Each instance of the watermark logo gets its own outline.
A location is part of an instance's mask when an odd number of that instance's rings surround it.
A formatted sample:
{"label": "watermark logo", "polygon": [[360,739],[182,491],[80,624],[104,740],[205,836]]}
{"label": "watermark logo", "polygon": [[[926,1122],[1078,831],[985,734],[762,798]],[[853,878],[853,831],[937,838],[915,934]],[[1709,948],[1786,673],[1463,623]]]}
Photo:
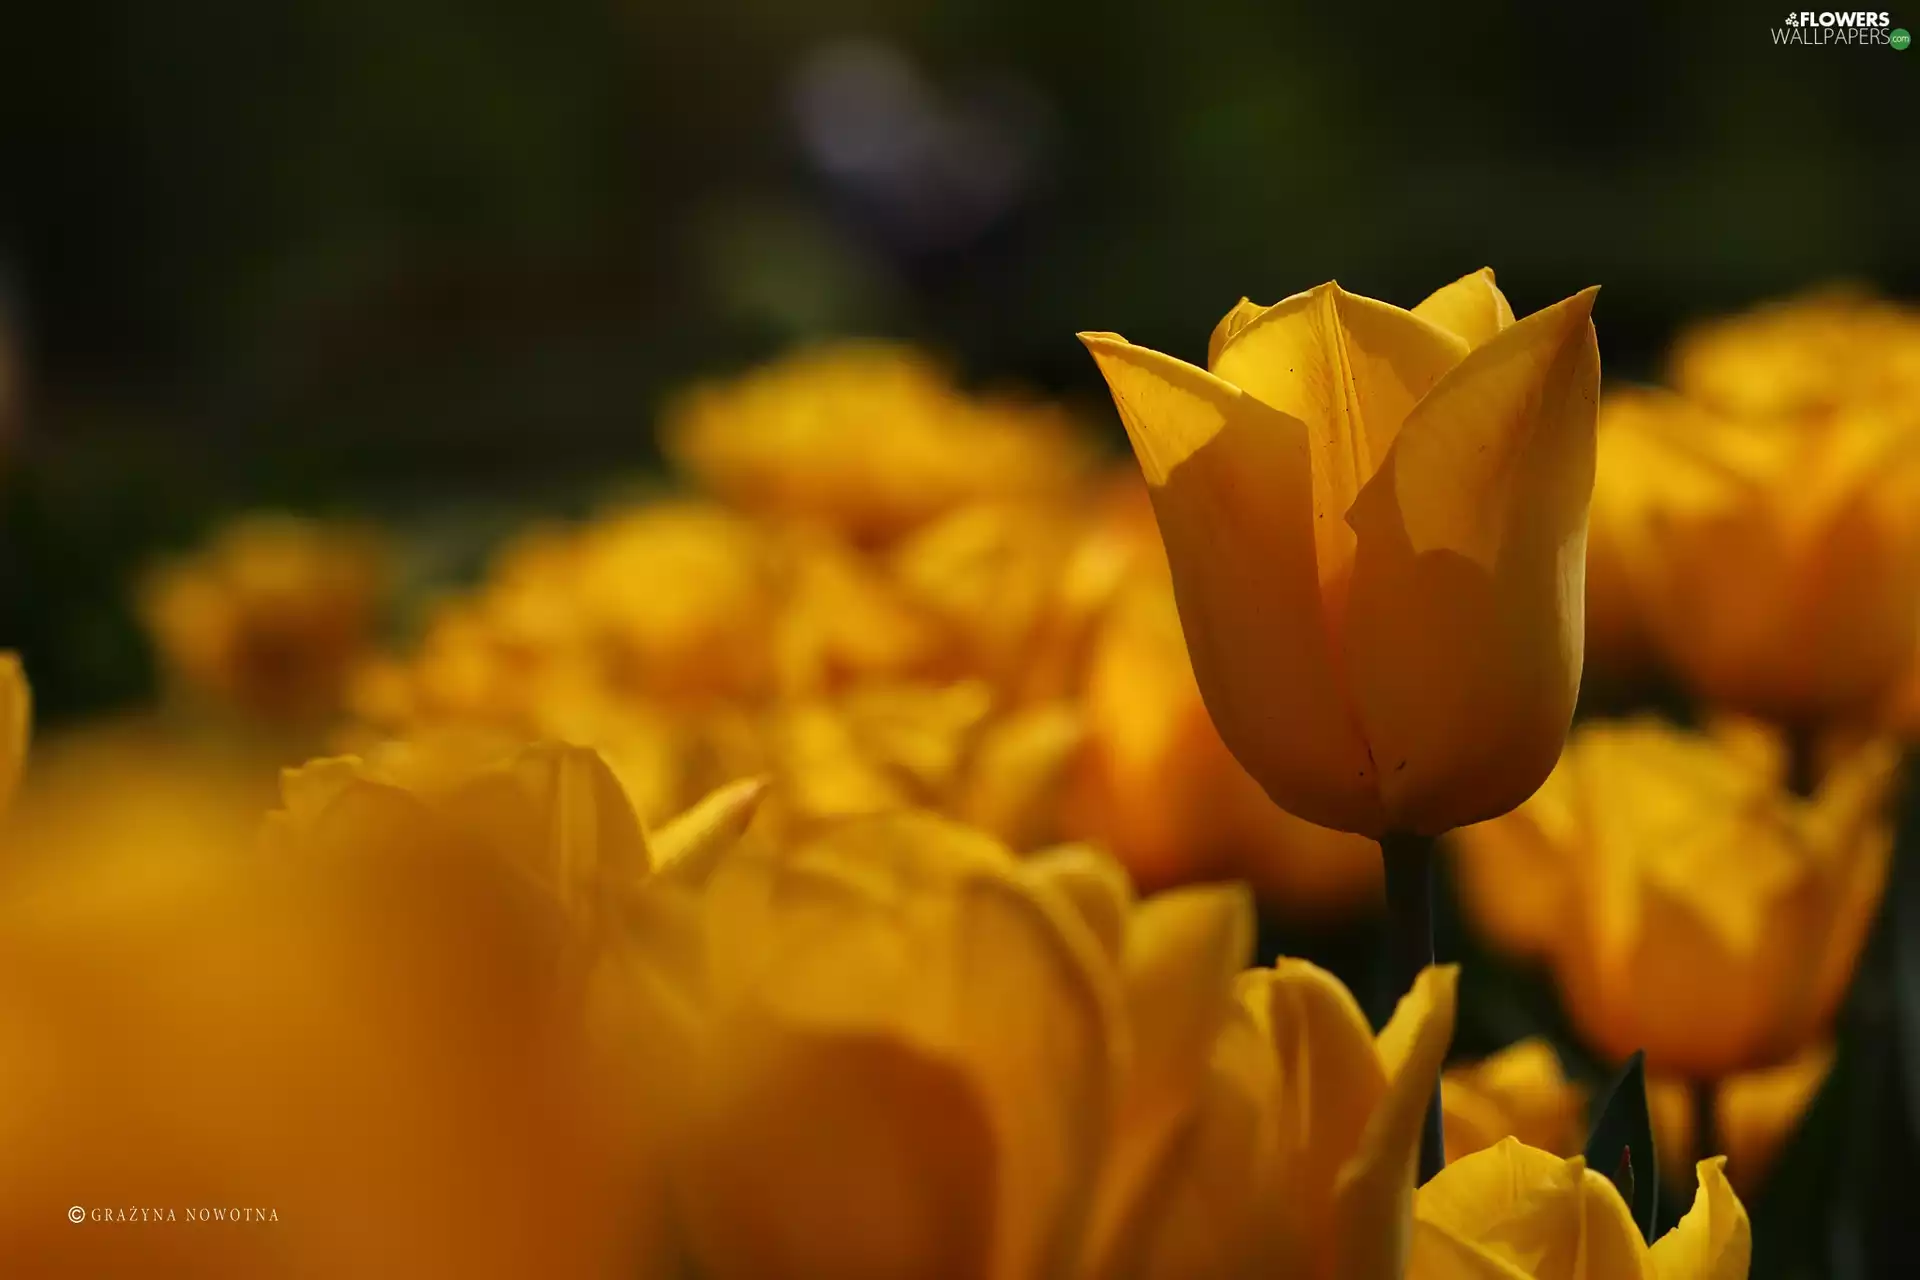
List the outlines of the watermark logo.
{"label": "watermark logo", "polygon": [[1868,47],[1889,46],[1898,50],[1906,48],[1911,39],[1905,30],[1893,28],[1890,13],[1883,11],[1796,11],[1787,13],[1782,24],[1771,30],[1773,44],[1780,45]]}
{"label": "watermark logo", "polygon": [[277,1207],[233,1206],[166,1206],[138,1205],[89,1207],[74,1204],[66,1213],[70,1223],[278,1223]]}

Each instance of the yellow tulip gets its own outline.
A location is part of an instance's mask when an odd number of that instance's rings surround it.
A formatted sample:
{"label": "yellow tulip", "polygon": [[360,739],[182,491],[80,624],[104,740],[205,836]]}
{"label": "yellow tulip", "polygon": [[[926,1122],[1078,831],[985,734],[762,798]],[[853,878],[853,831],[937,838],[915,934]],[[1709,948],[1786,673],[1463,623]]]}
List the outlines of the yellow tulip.
{"label": "yellow tulip", "polygon": [[[445,859],[404,839],[388,841],[384,857],[259,857],[228,836],[249,821],[242,791],[224,791],[224,819],[201,816],[215,801],[182,789],[180,760],[153,774],[154,740],[90,730],[53,743],[9,825],[0,897],[0,1248],[12,1276],[517,1276],[545,1268],[582,1276],[641,1274],[658,1220],[636,1149],[618,1140],[629,1087],[591,1044],[554,944],[565,935],[555,902],[488,858]],[[18,726],[25,688],[12,662],[0,666],[1,724]],[[677,847],[727,826],[710,813]],[[197,1212],[254,1215],[215,1225],[188,1219]]]}
{"label": "yellow tulip", "polygon": [[1344,914],[1378,900],[1383,867],[1378,846],[1369,839],[1312,825],[1277,807],[1227,750],[1208,715],[1192,670],[1165,562],[1155,541],[1093,628],[1080,699],[1086,738],[1062,802],[1066,835],[1100,842],[1124,862],[1137,883],[1149,889],[1221,878],[1246,878],[1264,903],[1298,917]]}
{"label": "yellow tulip", "polygon": [[696,1065],[675,1075],[692,1089],[677,1111],[686,1127],[676,1167],[687,1248],[703,1276],[1033,1276],[1062,1273],[1089,1208],[1111,1101],[1109,1067],[1120,993],[1094,934],[1062,894],[1037,890],[1016,876],[1017,862],[991,839],[930,817],[905,813],[854,823],[774,857],[744,848],[717,864],[699,899],[692,961],[669,957],[691,1015],[683,1040]]}
{"label": "yellow tulip", "polygon": [[1746,1211],[1724,1178],[1721,1159],[1701,1161],[1694,1204],[1675,1228],[1648,1247],[1614,1184],[1576,1157],[1565,1160],[1510,1139],[1453,1163],[1418,1191],[1408,1280],[1745,1280],[1751,1260],[1751,1230]]}
{"label": "yellow tulip", "polygon": [[1920,419],[1877,408],[1845,407],[1813,421],[1731,417],[1663,392],[1610,395],[1600,415],[1593,539],[1596,641],[1630,658],[1636,647],[1655,651],[1707,700],[1811,730],[1834,718],[1865,719],[1913,668],[1920,600]]}
{"label": "yellow tulip", "polygon": [[385,588],[385,568],[379,545],[363,530],[280,516],[257,514],[223,528],[199,553],[159,565],[141,587],[140,610],[165,668],[189,691],[257,717],[298,720],[329,716],[337,711],[349,671],[371,644]]}
{"label": "yellow tulip", "polygon": [[979,499],[1057,496],[1077,484],[1089,453],[1065,416],[1045,406],[962,395],[939,367],[913,351],[883,345],[855,343],[800,352],[728,383],[696,388],[670,411],[662,435],[667,454],[699,482],[743,510],[826,525],[867,543],[890,540],[957,506]]}
{"label": "yellow tulip", "polygon": [[1880,404],[1911,409],[1920,393],[1920,310],[1862,296],[1836,292],[1778,302],[1694,328],[1677,343],[1672,362],[1675,387],[1690,399],[1728,414],[1768,418],[1818,418],[1849,406]]}
{"label": "yellow tulip", "polygon": [[1449,1069],[1444,1075],[1442,1091],[1447,1157],[1449,1163],[1512,1136],[1528,1146],[1564,1156],[1577,1153],[1584,1143],[1585,1091],[1567,1081],[1557,1056],[1547,1041],[1535,1038],[1522,1041],[1476,1064]]}
{"label": "yellow tulip", "polygon": [[1591,724],[1578,731],[1546,785],[1515,813],[1459,832],[1457,862],[1463,903],[1484,932],[1510,950],[1542,957],[1554,968],[1570,1017],[1593,1048],[1616,1060],[1644,1047],[1650,1070],[1709,1080],[1778,1062],[1823,1034],[1846,987],[1885,882],[1891,841],[1882,811],[1895,757],[1887,743],[1870,743],[1837,761],[1815,797],[1802,799],[1784,790],[1785,752],[1778,738],[1750,725],[1727,726],[1712,735],[1686,732],[1652,720]]}
{"label": "yellow tulip", "polygon": [[[1782,1146],[1791,1138],[1831,1072],[1836,1053],[1831,1041],[1814,1044],[1778,1066],[1730,1076],[1716,1085],[1713,1103],[1715,1144],[1725,1155],[1728,1178],[1737,1190],[1750,1192],[1761,1187]],[[1685,1170],[1698,1150],[1691,1082],[1670,1077],[1649,1079],[1648,1098],[1663,1170]]]}
{"label": "yellow tulip", "polygon": [[1107,380],[1151,490],[1200,687],[1223,740],[1282,808],[1322,825],[1375,837],[1391,829],[1431,834],[1506,812],[1548,774],[1565,736],[1581,674],[1584,549],[1599,368],[1589,290],[1514,323],[1488,271],[1450,285],[1411,312],[1325,285],[1263,309],[1243,302],[1215,331],[1207,371],[1105,334],[1081,335]]}
{"label": "yellow tulip", "polygon": [[747,843],[718,859],[696,889],[656,880],[657,917],[682,923],[634,940],[642,974],[666,988],[663,1040],[678,1045],[671,1163],[687,1263],[710,1277],[916,1276],[1187,1280],[1283,1272],[1308,1276],[1397,1277],[1423,1107],[1452,1031],[1453,971],[1425,974],[1378,1041],[1340,983],[1303,961],[1240,974],[1252,945],[1252,912],[1243,890],[1200,886],[1137,901],[1119,865],[1090,847],[1065,846],[1022,861],[986,835],[924,813],[904,812],[841,823],[785,850]]}

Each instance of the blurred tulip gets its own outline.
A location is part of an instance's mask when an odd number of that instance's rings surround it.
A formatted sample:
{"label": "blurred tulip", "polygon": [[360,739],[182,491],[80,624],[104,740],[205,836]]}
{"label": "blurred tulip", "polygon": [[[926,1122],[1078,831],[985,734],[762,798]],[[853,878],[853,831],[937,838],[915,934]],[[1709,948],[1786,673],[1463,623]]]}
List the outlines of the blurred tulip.
{"label": "blurred tulip", "polygon": [[1263,309],[1243,302],[1215,330],[1206,371],[1104,334],[1081,335],[1107,379],[1153,495],[1200,687],[1224,741],[1281,807],[1321,825],[1373,836],[1392,830],[1432,834],[1508,811],[1544,779],[1565,738],[1581,671],[1583,569],[1599,367],[1589,290],[1516,323],[1485,271],[1448,286],[1411,313],[1325,285]]}
{"label": "blurred tulip", "polygon": [[1920,597],[1920,420],[1913,413],[1849,407],[1814,421],[1730,417],[1666,393],[1638,392],[1610,395],[1600,417],[1590,597],[1595,617],[1594,643],[1623,666],[1651,647],[1696,691],[1712,702],[1811,730],[1833,719],[1865,719],[1913,668]]}
{"label": "blurred tulip", "polygon": [[1580,728],[1546,785],[1515,813],[1457,833],[1457,862],[1462,900],[1479,927],[1508,951],[1542,957],[1554,968],[1573,1023],[1594,1048],[1616,1061],[1644,1047],[1650,1071],[1710,1080],[1779,1062],[1823,1033],[1846,987],[1885,882],[1891,839],[1882,813],[1895,757],[1887,743],[1870,743],[1837,761],[1813,799],[1801,799],[1784,790],[1785,753],[1779,739],[1752,725],[1729,725],[1712,735],[1684,732],[1651,719]]}
{"label": "blurred tulip", "polygon": [[[1762,1187],[1780,1149],[1791,1139],[1832,1069],[1836,1053],[1832,1042],[1815,1043],[1781,1065],[1727,1077],[1714,1088],[1714,1146],[1724,1153],[1728,1177],[1735,1188],[1749,1195]],[[1690,1166],[1698,1150],[1691,1082],[1673,1078],[1654,1078],[1648,1084],[1650,1110],[1663,1172],[1673,1171],[1669,1181]]]}
{"label": "blurred tulip", "polygon": [[1911,409],[1920,395],[1920,310],[1845,292],[1835,292],[1768,304],[1751,311],[1698,326],[1677,342],[1672,362],[1674,386],[1689,398],[1724,413],[1754,417],[1818,417],[1848,406],[1885,405]]}
{"label": "blurred tulip", "polygon": [[1044,644],[1063,638],[1046,632],[1066,603],[1062,595],[1080,513],[1065,502],[1051,506],[980,503],[957,509],[933,522],[902,543],[892,558],[893,572],[904,596],[933,619],[950,639],[954,669],[990,679],[999,686],[1018,691],[1050,663]]}
{"label": "blurred tulip", "polygon": [[[558,963],[559,914],[498,862],[445,858],[401,840],[379,857],[257,858],[232,835],[250,822],[240,792],[212,790],[224,818],[203,819],[177,753],[128,750],[139,739],[93,733],[53,743],[9,826],[0,887],[0,1183],[0,1253],[18,1276],[518,1276],[540,1268],[580,1276],[636,1274],[658,1223],[634,1149],[614,1141],[627,1087],[587,1042]],[[17,663],[0,666],[6,712],[24,708]]]}
{"label": "blurred tulip", "polygon": [[1615,1185],[1578,1158],[1564,1159],[1509,1139],[1451,1164],[1418,1191],[1408,1280],[1453,1280],[1457,1278],[1568,1280],[1745,1280],[1751,1260],[1751,1230],[1747,1213],[1723,1175],[1721,1159],[1702,1161],[1698,1167],[1698,1191],[1686,1216],[1649,1248]]}
{"label": "blurred tulip", "polygon": [[270,815],[266,834],[272,846],[340,857],[396,856],[401,851],[430,851],[487,860],[523,878],[571,915],[581,928],[596,938],[606,931],[621,895],[651,874],[651,856],[644,833],[621,786],[601,758],[590,749],[554,744],[507,748],[493,739],[445,735],[423,741],[386,744],[368,756],[318,760],[282,774],[282,808]]}
{"label": "blurred tulip", "polygon": [[1087,449],[1064,416],[1044,406],[963,396],[936,365],[910,350],[877,344],[845,344],[798,353],[733,381],[695,389],[671,411],[662,439],[669,456],[701,484],[745,510],[823,524],[866,542],[888,540],[973,499],[1055,496],[1074,486],[1086,466]]}
{"label": "blurred tulip", "polygon": [[141,585],[140,610],[165,669],[187,690],[211,701],[266,720],[306,721],[337,714],[349,672],[373,641],[387,581],[381,548],[365,530],[276,515],[253,515],[226,525],[201,552],[157,566]]}
{"label": "blurred tulip", "polygon": [[1350,996],[1331,976],[1300,961],[1236,976],[1252,947],[1252,915],[1242,890],[1202,886],[1135,902],[1123,871],[1103,853],[1067,846],[1022,862],[990,837],[924,813],[906,812],[844,822],[786,850],[746,844],[718,861],[694,897],[668,883],[648,890],[692,907],[692,924],[635,940],[647,970],[675,991],[672,1040],[682,1048],[673,1163],[689,1264],[706,1276],[1134,1276],[1172,1280],[1254,1274],[1264,1265],[1311,1277],[1397,1275],[1423,1104],[1452,1031],[1453,971],[1426,974],[1377,1042]]}
{"label": "blurred tulip", "polygon": [[1511,1137],[1530,1147],[1566,1157],[1580,1152],[1584,1141],[1585,1091],[1568,1082],[1553,1048],[1543,1039],[1523,1040],[1474,1065],[1451,1068],[1444,1075],[1442,1092],[1449,1163]]}
{"label": "blurred tulip", "polygon": [[774,858],[741,852],[717,866],[701,900],[698,957],[678,967],[693,1020],[686,1042],[696,1064],[673,1077],[689,1084],[680,1177],[687,1246],[703,1276],[1039,1276],[1066,1268],[1089,1205],[1112,1099],[1108,1072],[1120,991],[1093,933],[1060,895],[1035,891],[1016,877],[1013,857],[988,838],[930,817],[906,814],[854,823]]}

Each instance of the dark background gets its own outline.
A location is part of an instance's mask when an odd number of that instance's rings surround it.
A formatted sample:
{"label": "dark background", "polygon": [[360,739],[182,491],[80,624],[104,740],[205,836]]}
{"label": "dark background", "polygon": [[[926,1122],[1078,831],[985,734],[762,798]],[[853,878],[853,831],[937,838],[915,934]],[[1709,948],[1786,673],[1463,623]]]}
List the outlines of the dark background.
{"label": "dark background", "polygon": [[350,508],[449,525],[465,556],[527,508],[579,505],[606,476],[658,465],[649,427],[661,398],[696,375],[730,371],[802,339],[845,333],[909,336],[948,354],[972,378],[1019,381],[1074,398],[1118,436],[1075,330],[1098,327],[1197,357],[1215,318],[1244,293],[1267,302],[1327,278],[1402,303],[1488,263],[1523,312],[1598,281],[1603,352],[1612,376],[1656,377],[1663,345],[1686,320],[1834,280],[1920,294],[1920,184],[1908,149],[1920,106],[1920,50],[1777,47],[1778,4],[1434,5],[1077,0],[620,0],[532,4],[519,0],[182,0],[168,5],[39,2],[10,6],[0,44],[0,283],[23,377],[0,449],[0,641],[26,650],[46,718],[139,696],[151,674],[123,606],[130,567],[240,505]]}

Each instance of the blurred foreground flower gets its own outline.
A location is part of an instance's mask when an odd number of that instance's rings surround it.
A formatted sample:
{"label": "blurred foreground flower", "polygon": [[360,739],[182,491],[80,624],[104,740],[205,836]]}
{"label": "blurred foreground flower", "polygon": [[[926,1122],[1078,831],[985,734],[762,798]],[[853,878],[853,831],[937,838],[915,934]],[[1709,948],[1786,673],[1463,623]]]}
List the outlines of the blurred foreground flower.
{"label": "blurred foreground flower", "polygon": [[1599,368],[1589,290],[1518,322],[1486,270],[1442,289],[1411,312],[1325,285],[1264,308],[1243,301],[1214,331],[1207,371],[1102,333],[1081,335],[1108,381],[1152,492],[1200,685],[1224,741],[1282,808],[1325,826],[1376,836],[1390,830],[1434,834],[1511,810],[1546,777],[1565,737],[1581,673],[1583,567]]}
{"label": "blurred foreground flower", "polygon": [[1568,1081],[1553,1048],[1542,1038],[1520,1042],[1478,1063],[1449,1069],[1442,1078],[1447,1160],[1451,1162],[1512,1137],[1533,1148],[1564,1156],[1579,1153],[1585,1137],[1585,1092]]}
{"label": "blurred foreground flower", "polygon": [[1751,1230],[1747,1214],[1723,1175],[1723,1159],[1704,1160],[1698,1165],[1698,1189],[1692,1206],[1677,1226],[1648,1247],[1615,1185],[1578,1157],[1564,1160],[1509,1139],[1452,1164],[1419,1190],[1407,1280],[1522,1280],[1649,1280],[1744,1280],[1751,1260]]}
{"label": "blurred foreground flower", "polygon": [[338,714],[345,679],[372,643],[385,589],[385,569],[379,545],[362,529],[275,515],[254,515],[228,524],[198,553],[157,566],[142,585],[140,610],[168,675],[196,698],[270,722],[314,720]]}
{"label": "blurred foreground flower", "polygon": [[1424,977],[1377,1044],[1345,988],[1303,961],[1239,974],[1251,948],[1252,916],[1239,890],[1199,887],[1136,902],[1120,867],[1091,849],[1067,847],[1022,862],[985,835],[923,813],[854,820],[784,852],[745,845],[719,861],[705,884],[658,885],[655,918],[684,922],[635,939],[643,972],[665,976],[674,998],[654,1001],[682,1051],[676,1169],[689,1259],[704,1276],[1235,1276],[1272,1266],[1310,1277],[1396,1275],[1424,1092],[1452,1031],[1453,972]]}
{"label": "blurred foreground flower", "polygon": [[[599,1050],[580,1014],[564,913],[507,864],[402,840],[372,841],[380,808],[340,786],[323,822],[281,835],[353,836],[323,848],[286,841],[276,858],[222,845],[217,826],[145,824],[141,841],[96,840],[113,819],[79,830],[33,814],[66,811],[48,796],[81,775],[59,763],[36,779],[9,832],[0,881],[0,1044],[0,1247],[11,1275],[217,1276],[631,1275],[652,1225],[629,1125],[634,1074]],[[566,854],[583,845],[571,786],[490,812],[547,819],[488,835]],[[110,775],[94,775],[96,809],[125,805]],[[20,705],[16,666],[0,674],[0,711]],[[187,1219],[202,1210],[250,1218],[214,1226]],[[312,800],[318,779],[309,776],[292,788]]]}
{"label": "blurred foreground flower", "polygon": [[1541,957],[1554,969],[1573,1023],[1595,1049],[1616,1061],[1644,1047],[1650,1071],[1708,1081],[1779,1062],[1823,1034],[1847,985],[1885,883],[1891,842],[1883,810],[1895,755],[1885,743],[1870,743],[1838,761],[1813,799],[1801,799],[1784,790],[1785,751],[1779,739],[1751,724],[1729,725],[1712,735],[1685,732],[1650,719],[1581,727],[1546,785],[1515,813],[1457,833],[1457,865],[1464,904],[1482,931],[1511,952]]}

